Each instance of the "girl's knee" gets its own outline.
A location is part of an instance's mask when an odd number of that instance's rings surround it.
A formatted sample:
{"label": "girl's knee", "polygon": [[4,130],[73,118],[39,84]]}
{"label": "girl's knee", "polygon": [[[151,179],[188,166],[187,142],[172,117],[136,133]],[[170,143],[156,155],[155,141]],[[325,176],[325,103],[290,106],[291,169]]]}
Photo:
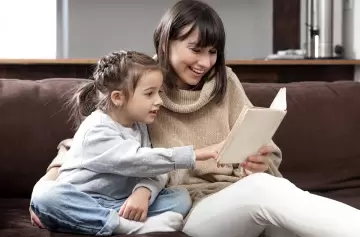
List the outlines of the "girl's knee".
{"label": "girl's knee", "polygon": [[64,185],[57,183],[53,181],[39,181],[34,187],[31,199],[31,205],[32,209],[38,209],[38,208],[42,210],[54,207],[61,199],[61,196],[64,195],[64,190],[67,188]]}
{"label": "girl's knee", "polygon": [[48,181],[40,181],[34,186],[31,199],[31,203],[37,205],[46,205],[44,206],[52,205],[48,203],[54,200],[54,194],[53,190],[54,182]]}
{"label": "girl's knee", "polygon": [[189,193],[187,189],[183,187],[178,187],[174,188],[171,188],[171,189],[174,193],[176,197],[174,198],[176,199],[180,202],[189,203],[191,202],[191,198]]}
{"label": "girl's knee", "polygon": [[174,196],[173,200],[175,203],[175,205],[172,211],[177,212],[183,215],[184,216],[186,216],[192,206],[192,201],[189,193],[187,189],[183,187],[175,187],[177,188],[172,188],[170,189],[174,192]]}

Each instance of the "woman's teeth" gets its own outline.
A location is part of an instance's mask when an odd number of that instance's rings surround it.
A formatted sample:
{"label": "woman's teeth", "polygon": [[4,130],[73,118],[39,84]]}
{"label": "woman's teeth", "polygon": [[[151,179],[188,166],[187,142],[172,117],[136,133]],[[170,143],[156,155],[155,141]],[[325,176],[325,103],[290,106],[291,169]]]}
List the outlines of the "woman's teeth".
{"label": "woman's teeth", "polygon": [[190,67],[191,70],[197,74],[201,75],[202,74],[204,73],[204,70],[201,70]]}

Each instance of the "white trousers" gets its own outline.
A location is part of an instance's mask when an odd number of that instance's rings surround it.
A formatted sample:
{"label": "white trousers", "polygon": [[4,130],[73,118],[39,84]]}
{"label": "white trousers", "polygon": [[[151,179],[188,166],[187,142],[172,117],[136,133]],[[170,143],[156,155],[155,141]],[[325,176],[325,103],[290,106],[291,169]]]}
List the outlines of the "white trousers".
{"label": "white trousers", "polygon": [[295,236],[304,237],[360,237],[360,211],[345,204],[309,193],[297,188],[294,184],[283,178],[277,178],[264,173],[253,174],[222,190],[202,200],[194,209],[190,215],[183,231],[189,235],[195,237],[258,237],[261,232],[266,229],[268,236],[275,237],[291,237]]}

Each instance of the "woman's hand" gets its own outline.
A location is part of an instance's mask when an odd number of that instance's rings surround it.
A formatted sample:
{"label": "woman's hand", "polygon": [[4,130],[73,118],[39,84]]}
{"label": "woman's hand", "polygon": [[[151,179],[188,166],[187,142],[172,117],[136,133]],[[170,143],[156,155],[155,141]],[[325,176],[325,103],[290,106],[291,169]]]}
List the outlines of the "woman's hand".
{"label": "woman's hand", "polygon": [[150,190],[144,187],[140,187],[135,190],[127,199],[120,209],[118,215],[126,219],[143,222],[147,219],[147,215],[149,206],[149,201],[151,194]]}
{"label": "woman's hand", "polygon": [[221,149],[224,144],[225,141],[224,141],[217,144],[211,145],[203,148],[197,149],[195,151],[196,160],[201,160],[216,159]]}
{"label": "woman's hand", "polygon": [[274,153],[274,148],[269,146],[263,146],[256,155],[248,157],[247,161],[241,164],[240,165],[245,169],[245,173],[248,175],[252,173],[257,173],[264,172],[269,169],[269,165],[270,159],[269,161],[269,156],[273,151]]}

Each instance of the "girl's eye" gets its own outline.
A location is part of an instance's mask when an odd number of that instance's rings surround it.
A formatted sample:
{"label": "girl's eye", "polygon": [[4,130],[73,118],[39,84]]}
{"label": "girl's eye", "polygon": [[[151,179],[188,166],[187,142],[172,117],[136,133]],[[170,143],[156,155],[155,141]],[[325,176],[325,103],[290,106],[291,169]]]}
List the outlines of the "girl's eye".
{"label": "girl's eye", "polygon": [[154,92],[150,92],[146,93],[147,96],[151,96],[153,93]]}
{"label": "girl's eye", "polygon": [[210,54],[217,54],[217,51],[216,50],[212,50],[208,52],[210,52]]}

